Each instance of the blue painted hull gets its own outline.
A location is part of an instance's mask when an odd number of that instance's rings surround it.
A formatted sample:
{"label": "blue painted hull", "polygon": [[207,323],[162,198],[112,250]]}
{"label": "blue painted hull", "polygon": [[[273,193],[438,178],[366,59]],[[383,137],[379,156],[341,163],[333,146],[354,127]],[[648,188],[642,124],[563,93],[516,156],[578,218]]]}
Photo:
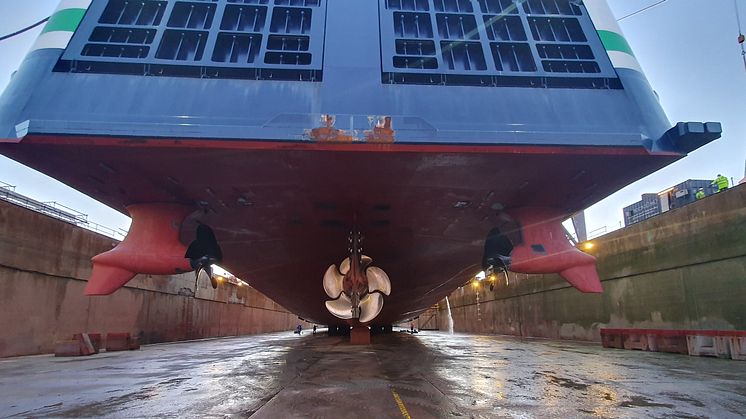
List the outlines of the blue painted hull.
{"label": "blue painted hull", "polygon": [[[378,320],[382,325],[413,316],[437,302],[480,270],[483,240],[505,210],[532,207],[549,208],[558,219],[582,209],[719,136],[719,124],[679,124],[672,129],[642,73],[613,67],[583,7],[568,4],[567,16],[536,14],[507,2],[424,1],[276,0],[197,2],[192,10],[202,10],[202,20],[182,16],[175,1],[150,2],[165,7],[146,22],[124,9],[119,0],[95,0],[66,50],[42,49],[30,53],[0,99],[0,152],[57,178],[121,211],[133,203],[170,202],[193,206],[196,212],[186,223],[185,232],[199,221],[211,224],[226,250],[224,266],[299,315],[325,324],[338,321],[325,311],[321,277],[328,263],[338,263],[345,255],[347,234],[354,218],[370,238],[365,249],[392,278],[392,291]],[[122,29],[142,36],[134,48]],[[489,8],[508,4],[502,15]],[[561,24],[566,32],[558,35],[553,26]],[[243,23],[244,16],[255,16],[251,24]]]}

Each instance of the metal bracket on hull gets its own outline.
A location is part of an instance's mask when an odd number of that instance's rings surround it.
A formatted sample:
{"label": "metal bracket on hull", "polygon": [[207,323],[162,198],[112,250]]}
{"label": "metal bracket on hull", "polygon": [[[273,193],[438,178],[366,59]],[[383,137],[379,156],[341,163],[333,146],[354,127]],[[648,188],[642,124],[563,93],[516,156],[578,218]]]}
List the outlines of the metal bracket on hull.
{"label": "metal bracket on hull", "polygon": [[85,295],[109,295],[123,286],[137,274],[167,275],[191,271],[189,260],[184,257],[186,247],[179,240],[179,233],[183,220],[193,211],[192,207],[175,204],[140,204],[126,207],[132,218],[132,225],[125,239],[112,250],[93,257],[93,271],[85,289]]}
{"label": "metal bracket on hull", "polygon": [[680,122],[666,132],[658,143],[663,151],[672,151],[684,154],[687,154],[719,138],[722,134],[722,125],[717,122]]}

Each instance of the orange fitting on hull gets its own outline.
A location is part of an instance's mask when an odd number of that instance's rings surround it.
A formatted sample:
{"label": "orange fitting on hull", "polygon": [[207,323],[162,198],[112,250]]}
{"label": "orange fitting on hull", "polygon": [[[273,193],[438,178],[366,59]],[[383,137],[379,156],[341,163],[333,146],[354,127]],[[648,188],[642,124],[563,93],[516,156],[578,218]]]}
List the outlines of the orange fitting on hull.
{"label": "orange fitting on hull", "polygon": [[596,268],[596,258],[573,247],[566,236],[562,223],[562,217],[557,217],[557,211],[546,208],[523,208],[509,212],[510,216],[519,222],[521,229],[522,243],[514,247],[511,256],[510,270],[518,273],[538,274],[557,273],[567,280],[571,285],[580,291],[588,293],[602,293],[603,289]]}
{"label": "orange fitting on hull", "polygon": [[137,274],[167,275],[191,271],[189,261],[185,258],[186,246],[179,241],[179,234],[182,222],[194,210],[190,206],[160,203],[156,204],[139,204],[126,207],[132,219],[132,224],[126,238],[113,249],[93,257],[93,271],[85,290],[85,295],[109,295],[123,286]]}

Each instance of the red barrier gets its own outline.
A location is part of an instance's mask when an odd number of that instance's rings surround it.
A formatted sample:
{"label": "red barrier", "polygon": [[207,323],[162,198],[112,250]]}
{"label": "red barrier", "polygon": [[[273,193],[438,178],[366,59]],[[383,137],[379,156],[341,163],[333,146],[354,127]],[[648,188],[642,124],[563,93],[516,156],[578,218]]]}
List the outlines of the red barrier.
{"label": "red barrier", "polygon": [[98,352],[92,343],[88,334],[84,333],[80,333],[73,336],[75,340],[79,343],[80,355],[84,355],[86,356],[94,354]]}
{"label": "red barrier", "polygon": [[694,334],[688,333],[686,337],[687,340],[688,354],[692,356],[706,356],[717,357],[718,355],[716,345],[717,333],[711,334]]}
{"label": "red barrier", "polygon": [[99,333],[89,333],[88,335],[96,353],[98,353],[102,348],[103,350],[102,343],[102,335]]}
{"label": "red barrier", "polygon": [[685,331],[681,330],[653,330],[652,332],[656,337],[656,346],[659,352],[688,354],[688,349]]}
{"label": "red barrier", "polygon": [[648,351],[648,335],[647,330],[643,329],[625,329],[622,333],[623,343],[624,349],[630,349]]}
{"label": "red barrier", "polygon": [[658,329],[635,329],[631,328],[621,329],[600,329],[603,346],[609,348],[618,348],[644,350],[661,352],[685,354],[696,356],[714,356],[742,360],[746,360],[746,331],[732,330],[680,330]]}
{"label": "red barrier", "polygon": [[106,336],[106,352],[119,351],[124,351],[130,349],[130,333],[108,333]]}
{"label": "red barrier", "polygon": [[728,342],[729,340],[731,358],[735,360],[742,360],[746,361],[746,332],[741,332],[743,333],[731,336],[728,336]]}
{"label": "red barrier", "polygon": [[131,350],[138,350],[140,349],[139,338],[137,337],[130,337],[129,341],[128,342],[128,349]]}
{"label": "red barrier", "polygon": [[624,349],[622,329],[602,329],[600,330],[602,342],[603,347],[607,348],[611,348]]}
{"label": "red barrier", "polygon": [[80,345],[77,339],[74,340],[67,340],[59,341],[55,342],[55,357],[81,356]]}

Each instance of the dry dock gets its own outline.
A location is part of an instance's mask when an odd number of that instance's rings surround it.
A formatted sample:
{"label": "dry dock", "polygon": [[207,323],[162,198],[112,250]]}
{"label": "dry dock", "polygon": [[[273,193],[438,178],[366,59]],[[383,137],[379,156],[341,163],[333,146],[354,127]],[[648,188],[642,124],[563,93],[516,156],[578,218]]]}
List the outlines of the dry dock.
{"label": "dry dock", "polygon": [[3,417],[218,417],[291,418],[325,417],[344,418],[443,418],[448,417],[505,418],[587,417],[592,418],[682,417],[739,418],[746,412],[746,363],[666,354],[601,349],[598,345],[542,340],[522,340],[511,337],[423,332],[416,335],[401,332],[375,336],[372,346],[349,346],[343,338],[307,333],[300,337],[289,332],[254,336],[145,346],[139,351],[102,354],[84,358],[22,357],[0,361],[0,404]]}

